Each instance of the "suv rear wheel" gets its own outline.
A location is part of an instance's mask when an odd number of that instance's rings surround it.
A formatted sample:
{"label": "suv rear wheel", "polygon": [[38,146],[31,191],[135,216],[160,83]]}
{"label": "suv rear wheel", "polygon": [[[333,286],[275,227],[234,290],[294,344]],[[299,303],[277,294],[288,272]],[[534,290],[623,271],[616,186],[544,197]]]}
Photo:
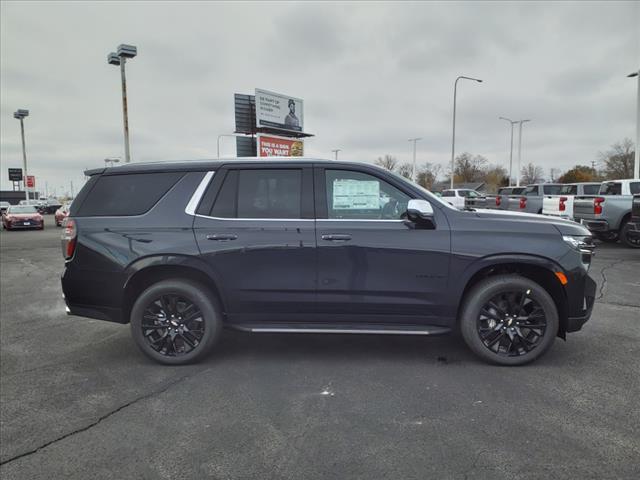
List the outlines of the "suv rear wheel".
{"label": "suv rear wheel", "polygon": [[210,352],[222,329],[222,319],[218,303],[211,293],[193,281],[177,279],[161,281],[149,287],[138,297],[131,311],[131,326],[133,338],[142,351],[149,357],[163,364],[176,365],[191,363],[201,359]]}
{"label": "suv rear wheel", "polygon": [[487,278],[475,285],[465,297],[460,318],[460,326],[463,337],[471,350],[486,361],[502,365],[521,365],[532,361],[542,355],[552,344],[557,334],[559,322],[556,305],[551,297],[543,287],[533,281],[518,275],[504,275]]}
{"label": "suv rear wheel", "polygon": [[623,225],[620,231],[620,238],[623,243],[627,246],[633,248],[640,248],[640,239],[635,237],[631,237],[629,233],[630,229],[628,219]]}

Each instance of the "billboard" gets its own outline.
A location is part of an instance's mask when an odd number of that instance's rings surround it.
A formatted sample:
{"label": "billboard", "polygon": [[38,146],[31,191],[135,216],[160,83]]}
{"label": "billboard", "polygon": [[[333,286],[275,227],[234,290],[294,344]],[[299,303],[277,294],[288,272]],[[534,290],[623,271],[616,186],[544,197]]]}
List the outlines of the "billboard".
{"label": "billboard", "polygon": [[255,89],[255,96],[256,128],[271,128],[293,132],[303,132],[304,121],[303,108],[303,100],[296,98],[263,90]]}
{"label": "billboard", "polygon": [[23,177],[22,168],[8,168],[8,173],[10,182],[11,181],[22,181]]}
{"label": "billboard", "polygon": [[301,157],[304,153],[303,141],[299,139],[282,137],[270,135],[258,134],[257,153],[259,157],[282,156],[287,157]]}
{"label": "billboard", "polygon": [[29,175],[27,175],[26,178],[26,187],[31,188],[35,188],[35,176]]}

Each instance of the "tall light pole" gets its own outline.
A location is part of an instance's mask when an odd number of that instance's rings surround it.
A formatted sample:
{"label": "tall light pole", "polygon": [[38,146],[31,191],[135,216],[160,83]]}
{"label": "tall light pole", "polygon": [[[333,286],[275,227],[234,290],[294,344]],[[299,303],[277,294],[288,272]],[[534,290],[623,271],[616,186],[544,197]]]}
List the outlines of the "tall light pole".
{"label": "tall light pole", "polygon": [[451,190],[454,186],[454,166],[455,144],[455,139],[456,117],[456,104],[457,88],[457,84],[458,80],[463,79],[475,81],[479,83],[483,83],[483,80],[475,78],[463,76],[458,76],[455,81],[454,86],[454,91],[453,114],[453,124],[452,143],[451,166]]}
{"label": "tall light pole", "polygon": [[630,78],[636,77],[638,78],[637,85],[637,108],[636,131],[635,154],[634,163],[634,173],[633,178],[636,179],[640,178],[640,70],[637,71],[626,76]]}
{"label": "tall light pole", "polygon": [[117,158],[106,158],[104,159],[105,165],[105,167],[107,167],[109,162],[110,162],[112,167],[114,166],[114,163],[119,163],[121,159]]}
{"label": "tall light pole", "polygon": [[340,150],[342,149],[334,149],[332,150],[331,150],[333,154],[334,152],[335,158],[335,160],[338,160],[338,152],[342,151]]}
{"label": "tall light pole", "polygon": [[515,186],[520,186],[521,168],[521,156],[522,134],[522,127],[523,123],[532,121],[528,119],[526,120],[520,120],[516,123],[519,123],[519,131],[518,148],[518,152],[517,181],[517,185]]}
{"label": "tall light pole", "polygon": [[120,66],[122,91],[123,112],[124,132],[125,154],[125,163],[130,163],[130,154],[129,133],[128,120],[127,97],[126,85],[125,66],[127,58],[134,58],[137,54],[137,47],[124,44],[118,46],[117,52],[111,52],[108,56],[108,63],[112,65]]}
{"label": "tall light pole", "polygon": [[29,201],[29,197],[27,183],[27,162],[25,141],[24,126],[23,122],[24,118],[29,115],[29,111],[24,109],[19,109],[12,115],[20,121],[21,135],[22,144],[23,160],[23,167],[24,171],[23,176],[23,182],[25,190],[25,198],[28,205]]}
{"label": "tall light pole", "polygon": [[511,186],[513,177],[512,174],[513,140],[514,124],[518,122],[505,117],[499,117],[499,119],[507,121],[511,124],[510,148],[509,173],[509,186]]}
{"label": "tall light pole", "polygon": [[422,140],[422,138],[416,137],[417,138],[412,138],[408,139],[409,142],[413,142],[413,156],[412,173],[411,178],[415,183],[416,179],[415,175],[416,167],[416,145],[417,141]]}

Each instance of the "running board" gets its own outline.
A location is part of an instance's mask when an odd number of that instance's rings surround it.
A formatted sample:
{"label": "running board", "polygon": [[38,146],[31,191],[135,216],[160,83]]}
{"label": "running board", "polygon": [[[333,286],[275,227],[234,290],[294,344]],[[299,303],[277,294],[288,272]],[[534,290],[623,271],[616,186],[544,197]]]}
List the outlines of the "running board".
{"label": "running board", "polygon": [[228,325],[232,328],[246,332],[259,333],[306,333],[317,334],[321,333],[342,334],[372,334],[395,335],[438,335],[450,333],[451,329],[446,327],[434,326],[411,325],[383,326],[364,325],[360,326],[315,326],[302,325],[298,326],[292,325],[261,324],[261,325],[238,324],[236,325]]}

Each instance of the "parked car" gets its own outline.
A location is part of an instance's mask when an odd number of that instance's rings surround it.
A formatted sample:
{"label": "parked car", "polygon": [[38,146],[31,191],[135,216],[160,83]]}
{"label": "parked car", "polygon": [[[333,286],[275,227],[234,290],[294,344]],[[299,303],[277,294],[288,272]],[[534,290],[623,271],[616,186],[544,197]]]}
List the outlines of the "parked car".
{"label": "parked car", "polygon": [[37,211],[35,207],[30,205],[11,205],[2,216],[2,225],[4,230],[25,229],[44,229],[44,220],[41,214]]}
{"label": "parked car", "polygon": [[446,189],[442,191],[442,197],[446,202],[459,209],[465,209],[465,200],[467,197],[476,198],[482,197],[482,194],[474,190],[468,189]]}
{"label": "parked car", "polygon": [[540,214],[542,213],[544,195],[558,195],[563,185],[561,184],[535,184],[526,186],[521,195],[517,205],[517,209],[515,209],[515,205],[509,204],[509,209],[520,212]]}
{"label": "parked car", "polygon": [[640,194],[633,196],[632,209],[631,217],[622,233],[622,238],[626,238],[625,244],[633,248],[640,248]]}
{"label": "parked car", "polygon": [[627,225],[631,218],[633,195],[640,194],[640,179],[627,179],[602,182],[597,196],[579,196],[574,199],[574,217],[588,228],[600,239],[607,242],[615,242],[620,238],[627,246],[632,246],[627,235]]}
{"label": "parked car", "polygon": [[486,201],[487,208],[491,209],[510,210],[509,206],[512,201],[514,205],[519,205],[520,196],[525,187],[501,187],[498,191],[496,195],[488,195]]}
{"label": "parked car", "polygon": [[587,195],[597,194],[601,184],[598,182],[585,182],[581,183],[566,184],[562,186],[558,195],[546,195],[543,199],[543,203],[542,214],[547,215],[556,216],[573,220],[573,200],[576,195],[580,196]]}
{"label": "parked car", "polygon": [[10,205],[10,203],[5,201],[0,201],[0,214],[4,214]]}
{"label": "parked car", "polygon": [[55,221],[55,225],[58,227],[62,226],[64,219],[68,217],[69,213],[69,204],[65,204],[55,211],[54,217]]}
{"label": "parked car", "polygon": [[544,353],[557,337],[580,329],[590,317],[597,287],[588,274],[594,244],[588,230],[579,224],[553,218],[500,212],[459,210],[415,184],[374,165],[331,161],[269,158],[269,162],[250,160],[126,164],[115,169],[98,169],[85,172],[90,178],[73,203],[64,225],[62,244],[65,266],[61,281],[69,314],[131,324],[132,336],[145,355],[164,364],[181,364],[198,360],[212,350],[223,326],[251,332],[344,333],[430,335],[445,334],[459,328],[469,348],[484,360],[508,366],[530,362]]}

